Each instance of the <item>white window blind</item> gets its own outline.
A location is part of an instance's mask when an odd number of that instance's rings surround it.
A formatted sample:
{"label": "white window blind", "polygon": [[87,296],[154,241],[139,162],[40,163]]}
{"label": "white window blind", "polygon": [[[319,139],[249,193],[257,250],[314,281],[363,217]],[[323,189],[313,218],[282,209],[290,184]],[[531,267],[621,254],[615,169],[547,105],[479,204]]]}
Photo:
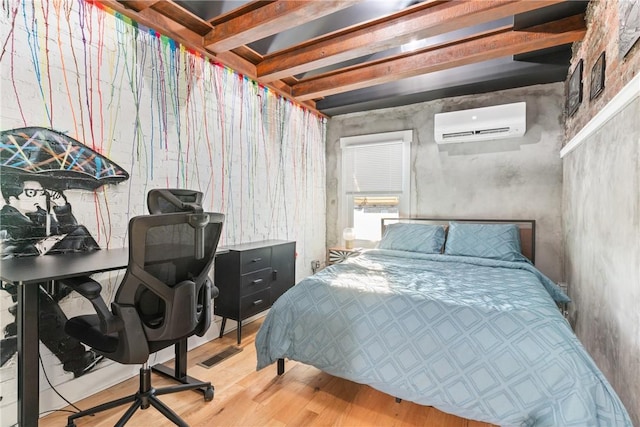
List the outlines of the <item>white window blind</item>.
{"label": "white window blind", "polygon": [[393,141],[391,142],[346,146],[343,151],[343,162],[345,182],[345,192],[350,195],[367,194],[398,194],[403,192],[403,141]]}

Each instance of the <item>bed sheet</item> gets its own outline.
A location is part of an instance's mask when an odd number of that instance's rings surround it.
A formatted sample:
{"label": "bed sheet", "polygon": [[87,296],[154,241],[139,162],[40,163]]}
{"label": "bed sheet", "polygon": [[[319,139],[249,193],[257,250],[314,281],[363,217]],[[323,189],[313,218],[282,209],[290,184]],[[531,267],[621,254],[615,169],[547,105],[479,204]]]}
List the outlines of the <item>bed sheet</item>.
{"label": "bed sheet", "polygon": [[314,366],[330,374],[368,385],[395,397],[434,407],[462,417],[507,426],[631,426],[629,416],[616,394],[561,315],[554,301],[567,299],[557,287],[530,264],[466,257],[418,254],[399,251],[372,250],[325,269],[294,286],[274,303],[256,337],[257,369],[261,369],[283,357]]}

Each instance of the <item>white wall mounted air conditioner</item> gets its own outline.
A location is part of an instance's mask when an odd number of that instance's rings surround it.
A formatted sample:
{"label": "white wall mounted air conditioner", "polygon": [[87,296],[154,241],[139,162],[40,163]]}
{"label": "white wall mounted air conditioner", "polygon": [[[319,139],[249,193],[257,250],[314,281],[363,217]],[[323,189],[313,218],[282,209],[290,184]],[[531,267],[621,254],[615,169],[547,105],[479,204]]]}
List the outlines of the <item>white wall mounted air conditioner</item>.
{"label": "white wall mounted air conditioner", "polygon": [[487,107],[434,114],[434,127],[435,141],[439,144],[456,143],[520,137],[526,133],[526,102],[513,103]]}

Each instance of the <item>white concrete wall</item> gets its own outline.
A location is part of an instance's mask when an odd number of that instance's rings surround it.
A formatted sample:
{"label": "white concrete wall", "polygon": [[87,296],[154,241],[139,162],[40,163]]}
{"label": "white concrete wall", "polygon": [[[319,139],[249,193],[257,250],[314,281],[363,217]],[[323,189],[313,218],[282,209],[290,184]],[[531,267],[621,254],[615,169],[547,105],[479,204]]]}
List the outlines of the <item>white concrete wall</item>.
{"label": "white concrete wall", "polygon": [[[637,39],[639,2],[626,0],[590,1],[586,14],[587,31],[582,41],[573,44],[570,73],[581,60],[583,64],[583,99],[574,115],[565,118],[565,137],[563,151],[564,186],[563,191],[563,239],[565,247],[565,261],[564,268],[569,294],[573,301],[569,306],[569,319],[578,337],[605,375],[628,410],[634,426],[640,425],[640,123],[640,45]],[[590,86],[594,77],[591,71],[600,56],[605,55],[604,88],[597,96],[591,97]]]}
{"label": "white concrete wall", "polygon": [[[77,0],[4,2],[0,19],[0,39],[5,46],[0,59],[1,75],[0,130],[29,126],[41,126],[64,132],[116,162],[131,174],[128,181],[92,192],[70,190],[66,193],[79,222],[85,225],[103,248],[127,246],[127,221],[133,216],[146,213],[146,192],[153,187],[195,188],[205,193],[205,209],[227,214],[221,245],[268,239],[284,239],[297,241],[297,279],[311,273],[311,260],[325,258],[325,120],[219,65],[189,53],[143,28],[135,28],[106,11]],[[73,375],[64,371],[54,356],[41,346],[45,368],[51,381],[72,401],[137,372],[137,367],[129,368],[101,363],[102,368],[74,380]],[[1,369],[0,425],[11,425],[15,417],[15,357]],[[69,316],[91,310],[88,304],[78,297],[68,297],[60,304]],[[41,412],[63,403],[51,392],[41,372]],[[14,303],[1,290],[0,329],[13,320],[6,310]],[[116,273],[99,276],[110,296],[123,275]],[[155,361],[172,357],[172,350],[156,357]],[[217,336],[217,324],[210,329],[208,338]]]}
{"label": "white concrete wall", "polygon": [[[570,321],[577,335],[612,385],[625,405],[635,425],[640,425],[640,312],[640,122],[640,96],[610,118],[572,151],[564,156],[564,182],[563,215],[566,258],[565,268],[570,297],[574,302],[569,305]],[[640,91],[637,85],[633,88],[637,96]]]}
{"label": "white concrete wall", "polygon": [[[327,242],[329,246],[341,243],[341,229],[334,218],[338,218],[338,185],[340,162],[339,138],[347,136],[413,129],[414,135],[411,151],[411,215],[419,217],[526,219],[536,219],[536,266],[553,280],[559,281],[562,277],[561,210],[562,180],[562,164],[559,156],[563,135],[562,111],[564,104],[563,84],[547,84],[478,95],[443,99],[400,107],[336,116],[329,121],[327,132]],[[434,138],[433,117],[436,113],[510,103],[522,101],[527,102],[527,131],[523,137],[500,140],[442,145],[436,145]]]}

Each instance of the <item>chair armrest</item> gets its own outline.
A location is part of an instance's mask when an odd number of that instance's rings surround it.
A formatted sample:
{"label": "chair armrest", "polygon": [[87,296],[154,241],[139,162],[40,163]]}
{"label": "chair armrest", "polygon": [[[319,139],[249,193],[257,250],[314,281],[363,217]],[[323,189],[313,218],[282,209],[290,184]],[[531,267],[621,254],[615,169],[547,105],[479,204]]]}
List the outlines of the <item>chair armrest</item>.
{"label": "chair armrest", "polygon": [[65,279],[60,282],[67,286],[68,286],[80,294],[84,297],[91,300],[92,299],[100,297],[102,286],[96,281],[87,276],[82,276],[78,277],[74,277]]}
{"label": "chair armrest", "polygon": [[102,333],[109,334],[116,332],[123,328],[122,320],[114,316],[107,306],[101,295],[102,286],[96,281],[87,276],[80,276],[61,280],[61,283],[70,287],[91,302],[100,320],[100,328]]}

